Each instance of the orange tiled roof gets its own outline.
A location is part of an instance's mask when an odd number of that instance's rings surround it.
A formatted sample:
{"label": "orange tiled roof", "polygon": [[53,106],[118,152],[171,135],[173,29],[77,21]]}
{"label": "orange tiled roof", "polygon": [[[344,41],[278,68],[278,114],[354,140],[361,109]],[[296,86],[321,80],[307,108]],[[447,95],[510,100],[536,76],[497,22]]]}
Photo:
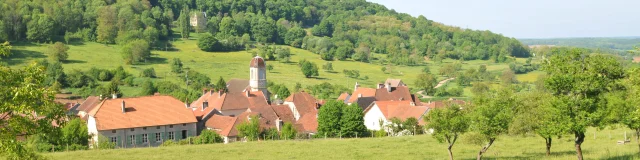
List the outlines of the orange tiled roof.
{"label": "orange tiled roof", "polygon": [[387,107],[388,113],[387,119],[388,118],[398,118],[403,121],[411,117],[413,117],[419,120],[421,120],[422,116],[423,115],[427,112],[429,108],[424,106],[420,106],[402,105],[398,105],[394,107]]}
{"label": "orange tiled roof", "polygon": [[[92,110],[90,114],[95,117],[98,130],[107,130],[127,128],[167,125],[173,124],[192,123],[198,122],[197,121],[190,110],[185,107],[184,103],[170,96],[147,96],[143,97],[110,99],[104,101],[97,107]],[[125,104],[125,111],[123,114],[121,107],[123,101]]]}
{"label": "orange tiled roof", "polygon": [[394,89],[390,92],[388,92],[387,88],[381,88],[376,90],[375,95],[377,101],[402,101],[406,100],[413,101],[413,99],[409,90],[408,87],[404,86],[399,86]]}
{"label": "orange tiled roof", "polygon": [[350,95],[347,93],[342,93],[337,100],[340,101],[348,100],[346,99],[349,98]]}
{"label": "orange tiled roof", "polygon": [[376,89],[370,88],[359,88],[353,92],[348,100],[348,103],[352,103],[356,102],[360,95],[362,95],[362,97],[376,97],[376,93],[377,93]]}
{"label": "orange tiled roof", "polygon": [[365,114],[375,105],[377,105],[380,110],[385,117],[389,117],[389,110],[391,110],[387,108],[396,107],[400,105],[411,105],[412,102],[410,101],[376,101],[370,105],[364,112]]}
{"label": "orange tiled roof", "polygon": [[209,128],[211,128],[215,131],[224,136],[229,136],[229,134],[235,124],[236,120],[237,122],[237,117],[224,116],[218,115],[213,115],[205,122],[205,126]]}
{"label": "orange tiled roof", "polygon": [[309,94],[303,91],[301,92],[295,93],[288,97],[285,101],[288,102],[293,102],[300,116],[302,116],[305,114],[310,113],[317,112],[317,108],[319,104],[319,101]]}
{"label": "orange tiled roof", "polygon": [[633,58],[633,62],[638,63],[640,63],[640,56],[637,56]]}
{"label": "orange tiled roof", "polygon": [[302,115],[295,125],[298,131],[301,132],[309,132],[313,133],[317,132],[318,125],[317,116],[318,111],[313,111],[306,114]]}
{"label": "orange tiled roof", "polygon": [[[214,109],[221,111],[230,110],[247,109],[251,107],[262,106],[269,106],[262,92],[259,91],[251,92],[248,98],[246,92],[234,93],[226,93],[214,92],[210,91],[201,96],[198,100],[192,102],[190,106],[194,108],[193,113],[194,116],[202,118],[204,116],[210,114]],[[202,107],[204,102],[208,102],[208,106],[203,111]]]}
{"label": "orange tiled roof", "polygon": [[295,123],[295,119],[291,110],[288,105],[273,105],[270,107],[272,107],[274,111],[280,119],[284,122]]}
{"label": "orange tiled roof", "polygon": [[99,97],[97,96],[89,96],[77,109],[79,111],[89,112],[91,110],[98,105],[101,101]]}

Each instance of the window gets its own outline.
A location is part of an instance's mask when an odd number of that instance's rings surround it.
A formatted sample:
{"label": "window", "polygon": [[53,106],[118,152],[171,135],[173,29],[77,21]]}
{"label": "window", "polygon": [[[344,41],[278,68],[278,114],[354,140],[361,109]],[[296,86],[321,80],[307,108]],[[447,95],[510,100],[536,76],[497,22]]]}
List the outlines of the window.
{"label": "window", "polygon": [[173,128],[173,125],[170,125],[169,128]]}
{"label": "window", "polygon": [[136,144],[135,143],[135,135],[130,135],[129,138],[129,143],[132,145]]}
{"label": "window", "polygon": [[112,133],[116,133],[116,130],[112,130]]}
{"label": "window", "polygon": [[110,142],[115,143],[117,143],[117,137],[110,137]]}
{"label": "window", "polygon": [[147,143],[148,141],[148,134],[143,134],[142,137],[142,141],[143,143]]}
{"label": "window", "polygon": [[143,127],[143,130],[146,130],[147,128],[148,127]]}
{"label": "window", "polygon": [[162,142],[162,140],[161,133],[155,133],[155,138],[156,142]]}
{"label": "window", "polygon": [[135,131],[135,129],[133,128],[131,128],[130,131]]}
{"label": "window", "polygon": [[168,136],[170,138],[168,139],[175,140],[174,133],[175,132],[168,132]]}
{"label": "window", "polygon": [[160,126],[157,126],[156,129],[160,129]]}
{"label": "window", "polygon": [[186,123],[181,124],[184,126],[186,126]]}

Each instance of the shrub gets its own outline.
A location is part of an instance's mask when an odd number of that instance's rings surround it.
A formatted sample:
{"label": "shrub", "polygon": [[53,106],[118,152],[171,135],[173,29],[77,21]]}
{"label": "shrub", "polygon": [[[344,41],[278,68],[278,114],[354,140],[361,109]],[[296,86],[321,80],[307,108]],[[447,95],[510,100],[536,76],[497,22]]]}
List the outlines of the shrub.
{"label": "shrub", "polygon": [[160,145],[165,147],[168,146],[175,146],[179,144],[173,140],[166,140]]}
{"label": "shrub", "polygon": [[223,141],[222,137],[217,133],[217,132],[209,130],[203,130],[199,136],[194,139],[194,144],[205,144],[222,143]]}
{"label": "shrub", "polygon": [[68,52],[69,48],[66,45],[61,42],[57,42],[48,50],[47,51],[49,58],[54,62],[58,62],[67,60],[68,56],[67,50]]}
{"label": "shrub", "polygon": [[156,74],[154,68],[148,68],[144,70],[143,71],[141,77],[143,77],[156,78]]}

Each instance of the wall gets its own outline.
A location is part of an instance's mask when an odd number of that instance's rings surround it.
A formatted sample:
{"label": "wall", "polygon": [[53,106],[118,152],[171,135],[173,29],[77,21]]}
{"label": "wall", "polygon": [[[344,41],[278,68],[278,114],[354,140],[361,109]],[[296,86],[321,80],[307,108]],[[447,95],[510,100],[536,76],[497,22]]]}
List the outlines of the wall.
{"label": "wall", "polygon": [[[174,137],[176,141],[181,140],[181,134],[182,130],[187,130],[188,137],[196,136],[196,127],[197,123],[190,123],[186,124],[174,124],[171,129],[170,125],[154,126],[146,127],[146,130],[142,127],[133,128],[131,132],[131,128],[121,129],[116,129],[114,134],[112,130],[107,130],[97,131],[101,134],[110,139],[112,137],[117,137],[118,141],[116,145],[118,149],[119,148],[124,148],[147,147],[153,147],[161,145],[163,141],[168,140],[169,138],[169,132],[174,132]],[[148,142],[144,143],[142,142],[143,134],[148,134]],[[130,143],[129,135],[135,135],[135,144]],[[155,134],[157,133],[161,133],[161,141],[156,141]]]}
{"label": "wall", "polygon": [[282,104],[287,105],[288,105],[291,110],[296,121],[300,118],[300,115],[294,103],[292,102],[285,102]]}
{"label": "wall", "polygon": [[379,123],[382,118],[384,124],[388,123],[386,119],[379,108],[376,104],[374,104],[371,109],[367,110],[369,111],[365,113],[364,118],[364,122],[366,127],[370,130],[380,130],[380,123]]}

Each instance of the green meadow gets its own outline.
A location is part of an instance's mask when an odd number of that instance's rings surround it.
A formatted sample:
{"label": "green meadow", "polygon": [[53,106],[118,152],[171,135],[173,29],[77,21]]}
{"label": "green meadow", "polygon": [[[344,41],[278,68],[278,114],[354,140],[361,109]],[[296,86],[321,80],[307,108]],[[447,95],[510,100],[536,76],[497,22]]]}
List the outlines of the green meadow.
{"label": "green meadow", "polygon": [[[417,136],[347,139],[325,139],[303,140],[241,142],[226,144],[194,145],[148,148],[101,150],[93,150],[68,152],[50,153],[44,155],[53,159],[90,159],[94,160],[103,159],[244,159],[448,159],[446,144],[438,142],[429,135],[419,135]],[[501,136],[485,154],[484,159],[550,159],[555,160],[576,159],[572,136],[568,135],[558,139],[554,139],[550,157],[545,156],[545,142],[543,138],[532,136]],[[585,159],[638,159],[638,146],[635,141],[624,145],[620,145],[616,142],[623,139],[626,130],[628,138],[632,138],[633,131],[620,129],[598,131],[591,128],[587,133],[587,137],[582,145]],[[462,137],[453,148],[454,159],[474,159],[482,146],[471,144]]]}
{"label": "green meadow", "polygon": [[[180,85],[185,83],[179,78],[184,75],[170,72],[170,62],[175,58],[181,59],[185,68],[202,73],[210,77],[213,84],[220,76],[227,80],[234,78],[248,79],[249,71],[249,63],[252,57],[256,56],[252,50],[232,52],[203,52],[197,46],[198,33],[193,35],[190,39],[176,39],[172,42],[173,48],[167,51],[160,49],[153,50],[151,58],[145,64],[133,65],[126,65],[120,53],[120,45],[107,45],[93,42],[75,43],[69,44],[69,59],[63,63],[64,71],[79,70],[85,71],[92,67],[107,69],[114,69],[119,66],[123,66],[127,71],[137,77],[145,68],[154,68],[158,77],[153,81],[170,81]],[[292,55],[291,62],[287,63],[276,61],[268,61],[267,65],[272,65],[274,69],[268,72],[267,79],[271,82],[284,84],[290,88],[294,87],[296,83],[301,83],[304,87],[325,82],[350,88],[357,82],[366,87],[373,87],[378,83],[384,82],[388,78],[399,78],[411,86],[414,82],[416,77],[425,66],[390,66],[386,73],[382,71],[382,67],[389,66],[377,60],[370,63],[365,63],[349,60],[345,61],[326,61],[321,59],[319,55],[306,50],[290,47]],[[18,43],[13,46],[13,55],[6,62],[12,67],[16,68],[27,65],[31,62],[47,58],[45,51],[51,45],[47,44]],[[494,63],[490,61],[475,60],[463,62],[463,70],[469,68],[477,68],[481,65],[487,65],[487,71],[498,73],[508,68],[507,63]],[[304,59],[316,63],[320,69],[320,76],[312,78],[305,78],[296,63]],[[426,62],[432,73],[438,73],[439,67],[447,63],[452,63],[456,60],[446,59],[442,63]],[[121,89],[125,96],[136,96],[137,90],[133,87],[122,86]],[[356,79],[347,77],[342,72],[346,70],[360,70],[360,78]],[[528,75],[519,75],[518,78],[524,81],[534,80],[538,73]],[[333,68],[332,72],[323,71],[322,66],[328,62],[332,62]],[[383,57],[387,55],[374,54],[374,57]],[[447,77],[439,77],[439,80],[443,80]],[[469,92],[465,92],[465,96],[469,96]],[[524,59],[517,59],[517,61],[524,61]]]}

